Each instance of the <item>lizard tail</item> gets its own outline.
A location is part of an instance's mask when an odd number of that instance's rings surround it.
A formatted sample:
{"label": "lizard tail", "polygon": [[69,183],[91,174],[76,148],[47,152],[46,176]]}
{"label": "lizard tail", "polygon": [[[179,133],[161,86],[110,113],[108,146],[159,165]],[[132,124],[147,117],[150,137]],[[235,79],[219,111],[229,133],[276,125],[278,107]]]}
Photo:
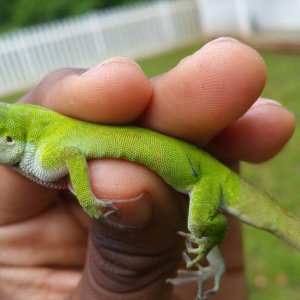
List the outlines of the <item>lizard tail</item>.
{"label": "lizard tail", "polygon": [[239,178],[239,185],[235,185],[238,192],[236,197],[231,197],[234,195],[225,189],[223,192],[222,210],[233,215],[243,222],[252,226],[262,229],[271,233],[288,243],[300,251],[300,221],[290,212],[286,209],[274,198],[267,193],[254,186],[242,178]]}

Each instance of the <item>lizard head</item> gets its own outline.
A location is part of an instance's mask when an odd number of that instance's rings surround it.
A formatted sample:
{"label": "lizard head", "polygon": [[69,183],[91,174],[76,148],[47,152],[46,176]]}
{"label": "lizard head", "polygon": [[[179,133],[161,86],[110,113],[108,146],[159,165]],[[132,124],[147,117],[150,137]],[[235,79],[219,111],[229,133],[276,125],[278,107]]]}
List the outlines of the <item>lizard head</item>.
{"label": "lizard head", "polygon": [[19,125],[14,120],[13,116],[10,112],[9,108],[9,104],[3,103],[0,102],[0,165],[12,166],[12,165],[16,164],[20,161],[24,151],[25,145],[25,141],[23,131]]}

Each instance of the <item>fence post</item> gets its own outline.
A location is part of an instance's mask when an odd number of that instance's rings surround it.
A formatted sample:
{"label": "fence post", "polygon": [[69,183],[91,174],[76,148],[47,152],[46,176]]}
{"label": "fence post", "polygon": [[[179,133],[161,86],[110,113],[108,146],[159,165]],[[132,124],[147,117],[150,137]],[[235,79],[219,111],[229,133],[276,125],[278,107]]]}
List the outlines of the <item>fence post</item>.
{"label": "fence post", "polygon": [[105,44],[103,38],[102,30],[101,26],[101,22],[97,13],[91,13],[88,17],[88,22],[93,41],[95,45],[96,51],[100,58],[103,57],[104,53],[106,53]]}
{"label": "fence post", "polygon": [[237,15],[239,30],[242,37],[250,37],[252,34],[251,18],[251,14],[247,0],[236,0],[235,2],[235,6]]}
{"label": "fence post", "polygon": [[172,1],[168,0],[170,1],[164,1],[158,2],[158,8],[160,15],[161,23],[162,21],[164,35],[168,44],[173,44],[176,39],[176,33],[172,17]]}
{"label": "fence post", "polygon": [[208,4],[206,0],[196,0],[196,4],[198,9],[198,15],[201,31],[204,37],[209,36],[213,34],[213,29],[210,21],[208,17],[207,19],[207,4]]}
{"label": "fence post", "polygon": [[31,81],[35,76],[35,64],[31,57],[30,53],[29,52],[29,48],[28,48],[30,43],[29,38],[26,33],[24,36],[21,32],[17,32],[15,36],[13,37],[14,45],[16,49],[17,56],[21,57],[20,58],[20,64],[18,67],[20,68],[19,72],[24,74],[24,76],[22,76],[23,84],[29,84]]}
{"label": "fence post", "polygon": [[297,0],[298,12],[299,16],[300,14],[300,0]]}

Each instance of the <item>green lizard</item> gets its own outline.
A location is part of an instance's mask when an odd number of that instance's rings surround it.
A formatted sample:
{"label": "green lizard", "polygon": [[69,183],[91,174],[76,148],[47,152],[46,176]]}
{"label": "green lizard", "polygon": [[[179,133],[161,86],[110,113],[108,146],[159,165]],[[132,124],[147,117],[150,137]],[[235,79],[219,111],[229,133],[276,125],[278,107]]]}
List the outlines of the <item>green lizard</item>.
{"label": "green lizard", "polygon": [[[300,224],[293,215],[285,210],[268,194],[254,187],[208,154],[192,145],[168,136],[142,128],[127,126],[113,126],[94,124],[74,119],[35,105],[0,103],[0,164],[12,168],[32,180],[47,187],[58,188],[67,188],[65,177],[69,174],[73,191],[84,210],[93,218],[104,219],[116,211],[113,200],[97,199],[92,193],[88,176],[87,160],[94,158],[119,158],[144,165],[161,176],[163,180],[179,192],[188,194],[190,198],[188,218],[189,233],[181,233],[187,240],[184,256],[188,269],[195,266],[196,270],[181,271],[186,277],[169,279],[168,283],[179,284],[194,280],[198,282],[197,300],[205,299],[219,290],[220,282],[225,269],[224,263],[218,247],[222,240],[226,231],[227,224],[226,217],[221,213],[230,213],[243,222],[268,231],[274,234],[300,250]],[[214,278],[214,287],[206,292],[202,292],[202,282],[210,277]],[[203,268],[199,263],[205,256],[210,264]],[[136,197],[132,201],[140,199]]]}

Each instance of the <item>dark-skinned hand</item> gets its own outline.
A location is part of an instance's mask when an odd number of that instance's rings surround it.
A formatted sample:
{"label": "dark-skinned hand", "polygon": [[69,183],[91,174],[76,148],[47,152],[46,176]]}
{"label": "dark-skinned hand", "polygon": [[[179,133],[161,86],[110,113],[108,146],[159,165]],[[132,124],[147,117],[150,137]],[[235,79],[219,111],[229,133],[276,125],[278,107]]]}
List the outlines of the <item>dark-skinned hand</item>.
{"label": "dark-skinned hand", "polygon": [[[89,162],[89,171],[93,192],[99,198],[125,199],[146,192],[145,197],[136,203],[118,204],[121,217],[111,217],[110,224],[90,220],[68,191],[60,192],[39,186],[9,169],[1,167],[0,172],[0,298],[8,300],[59,300],[63,299],[80,300],[103,299],[107,300],[194,299],[195,285],[182,285],[174,289],[164,280],[175,275],[184,246],[183,239],[175,233],[180,230],[185,230],[187,201],[185,196],[173,190],[158,176],[143,166],[120,160],[98,159]],[[205,148],[232,167],[239,161],[260,162],[271,158],[285,145],[294,130],[295,122],[293,114],[275,102],[259,98],[266,80],[265,65],[258,53],[249,47],[232,39],[223,38],[210,42],[168,72],[149,80],[138,65],[129,59],[119,58],[110,59],[90,69],[63,69],[50,74],[20,101],[41,105],[70,116],[87,121],[108,124],[135,124],[185,140]],[[247,296],[242,251],[240,222],[229,218],[229,230],[222,246],[227,268],[220,293],[210,299],[246,300]]]}

